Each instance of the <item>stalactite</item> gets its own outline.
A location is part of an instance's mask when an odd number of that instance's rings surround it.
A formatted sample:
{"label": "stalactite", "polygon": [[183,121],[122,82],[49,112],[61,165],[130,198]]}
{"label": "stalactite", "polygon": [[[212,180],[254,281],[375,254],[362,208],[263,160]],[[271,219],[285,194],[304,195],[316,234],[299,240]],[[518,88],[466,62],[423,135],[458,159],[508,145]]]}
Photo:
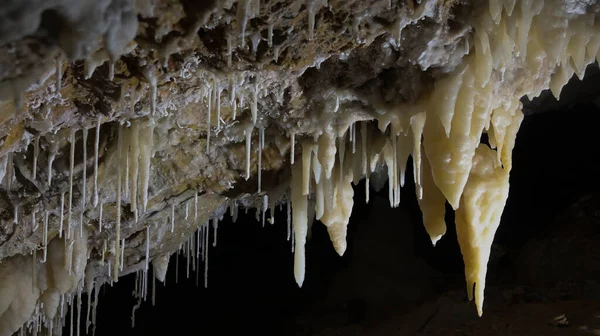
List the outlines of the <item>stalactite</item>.
{"label": "stalactite", "polygon": [[246,146],[246,171],[245,178],[247,181],[250,177],[250,171],[251,159],[250,155],[251,149],[251,139],[253,128],[252,124],[244,130]]}
{"label": "stalactite", "polygon": [[205,264],[204,275],[204,287],[207,288],[208,286],[208,263],[209,237],[209,232],[210,230],[208,222],[205,225],[205,231],[204,252],[204,259],[203,259]]}
{"label": "stalactite", "polygon": [[59,238],[62,238],[63,229],[64,219],[64,200],[65,192],[62,192],[61,195],[60,202],[59,229],[59,233],[58,231]]}
{"label": "stalactite", "polygon": [[[134,213],[135,220],[137,223],[138,215],[138,198],[139,194],[138,187],[139,187],[138,183],[140,172],[140,161],[139,163],[141,149],[140,142],[140,123],[136,121],[133,121],[129,130],[129,140],[128,142],[130,146],[129,154],[128,159],[129,157],[129,199],[131,211]],[[120,152],[127,152],[127,148],[124,148],[122,143]],[[123,153],[121,154],[124,156],[127,154]],[[119,162],[122,162],[122,156]],[[122,191],[119,188],[119,193]]]}
{"label": "stalactite", "polygon": [[[51,142],[51,146],[47,161],[47,183],[48,187],[50,187],[52,183],[53,172],[52,167],[58,151],[58,147],[56,142]],[[0,177],[0,181],[1,183],[1,179]]]}
{"label": "stalactite", "polygon": [[43,262],[44,264],[47,260],[48,240],[48,232],[49,212],[45,210],[44,219],[43,238]]}
{"label": "stalactite", "polygon": [[83,220],[84,214],[86,207],[86,200],[87,178],[87,141],[88,131],[85,127],[83,130],[82,144],[83,148],[82,153],[83,151],[83,171],[82,176],[81,199],[81,208],[79,222],[79,236],[82,237],[83,233]]}
{"label": "stalactite", "polygon": [[150,182],[151,160],[153,154],[154,138],[154,131],[155,123],[153,119],[150,119],[144,123],[140,137],[141,149],[139,158],[140,168],[140,175],[139,177],[140,181],[142,209],[144,213],[146,212],[148,203],[148,191]]}
{"label": "stalactite", "polygon": [[256,125],[257,120],[258,116],[258,92],[259,88],[258,83],[259,79],[257,74],[256,76],[252,92],[253,99],[252,100],[251,107],[252,125]]}
{"label": "stalactite", "polygon": [[293,130],[290,134],[290,163],[293,165],[295,162],[295,133]]}
{"label": "stalactite", "polygon": [[99,232],[103,232],[102,231],[103,209],[104,204],[101,202],[100,201],[99,208],[98,224],[98,228]]}
{"label": "stalactite", "polygon": [[94,182],[93,186],[94,190],[93,201],[93,205],[95,208],[98,204],[99,191],[98,190],[98,178],[99,148],[100,132],[100,128],[102,121],[102,117],[98,115],[97,123],[95,131],[94,152]]}
{"label": "stalactite", "polygon": [[[118,281],[120,258],[119,259],[120,254],[121,216],[121,198],[122,188],[121,184],[122,178],[122,171],[121,167],[123,147],[123,125],[119,125],[118,130],[118,145],[117,154],[118,158],[117,163],[117,177],[116,200],[117,198],[116,207],[116,227],[115,248],[115,252],[114,256],[115,264],[112,280],[116,283]],[[110,267],[110,260],[109,265]]]}
{"label": "stalactite", "polygon": [[123,271],[124,263],[124,252],[126,248],[125,245],[125,238],[121,239],[121,252],[119,256],[118,255],[120,262],[119,266],[119,271]]}
{"label": "stalactite", "polygon": [[67,232],[67,236],[70,240],[72,237],[71,233],[72,221],[72,216],[73,194],[73,182],[74,166],[75,144],[75,129],[72,129],[70,135],[70,148],[69,181],[69,194],[68,211]]}
{"label": "stalactite", "polygon": [[185,215],[184,219],[187,221],[189,217],[189,202],[186,202],[185,205]]}
{"label": "stalactite", "polygon": [[62,87],[62,60],[61,56],[58,56],[55,61],[56,75],[56,90],[60,92],[60,90]]}
{"label": "stalactite", "polygon": [[14,177],[13,152],[9,152],[7,155],[6,171],[5,178],[5,184],[7,191],[11,191],[12,189],[12,184]]}
{"label": "stalactite", "polygon": [[266,194],[264,195],[263,196],[263,200],[261,208],[262,210],[262,217],[261,222],[263,229],[265,225],[266,213],[268,206],[268,195]]}
{"label": "stalactite", "polygon": [[33,161],[32,178],[35,180],[37,176],[37,169],[39,153],[39,143],[40,135],[36,135],[34,141],[34,152]]}
{"label": "stalactite", "polygon": [[208,104],[207,112],[207,116],[206,133],[207,133],[206,138],[206,150],[207,156],[210,152],[210,146],[211,126],[211,118],[212,102],[212,98],[213,92],[212,87],[209,87],[208,92],[208,96],[207,100]]}
{"label": "stalactite", "polygon": [[[217,110],[216,123],[216,131],[219,132],[221,131],[221,93],[222,93],[220,88],[217,88],[217,94],[216,99],[217,101],[216,106]],[[217,85],[218,87],[218,82]]]}
{"label": "stalactite", "polygon": [[241,48],[245,48],[245,41],[246,29],[249,16],[251,0],[240,0],[237,5],[237,10],[236,19],[238,26],[240,38],[240,44]]}
{"label": "stalactite", "polygon": [[216,217],[212,219],[213,233],[214,233],[213,238],[213,242],[212,246],[215,247],[217,246],[217,236],[219,220]]}
{"label": "stalactite", "polygon": [[149,267],[149,262],[150,256],[149,252],[150,248],[150,226],[147,226],[146,229],[146,237],[145,256],[145,271],[147,274]]}
{"label": "stalactite", "polygon": [[258,160],[258,165],[257,169],[258,181],[258,193],[261,193],[262,181],[262,154],[264,143],[264,128],[260,126],[259,131],[259,139]]}
{"label": "stalactite", "polygon": [[171,217],[170,215],[171,230],[170,230],[172,234],[174,232],[175,222],[175,204],[172,204],[171,207]]}

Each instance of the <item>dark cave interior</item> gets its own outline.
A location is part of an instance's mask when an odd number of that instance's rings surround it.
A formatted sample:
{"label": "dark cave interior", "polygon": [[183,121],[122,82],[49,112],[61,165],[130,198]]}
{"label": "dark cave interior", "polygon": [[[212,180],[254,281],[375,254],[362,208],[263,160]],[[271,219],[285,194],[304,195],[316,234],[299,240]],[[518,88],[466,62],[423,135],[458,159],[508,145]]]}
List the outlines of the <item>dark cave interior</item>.
{"label": "dark cave interior", "polygon": [[[507,310],[519,311],[518,305],[600,300],[600,286],[598,282],[599,259],[585,247],[598,240],[600,208],[600,166],[597,127],[600,123],[600,108],[589,98],[573,100],[542,113],[530,113],[524,120],[515,146],[510,194],[500,227],[496,235],[487,277],[485,317],[478,319],[474,305],[468,304],[464,287],[463,264],[454,229],[452,211],[447,211],[448,234],[433,248],[422,225],[411,173],[407,176],[399,208],[390,209],[387,202],[387,185],[379,192],[371,191],[371,203],[365,204],[364,180],[355,188],[354,207],[348,231],[348,249],[342,258],[335,253],[324,226],[315,220],[307,247],[307,272],[303,288],[298,288],[293,277],[293,259],[290,242],[286,241],[286,210],[277,208],[275,225],[256,223],[253,208],[245,216],[243,208],[235,224],[227,214],[218,229],[218,246],[209,250],[208,290],[203,287],[203,266],[200,272],[200,285],[196,287],[195,273],[186,278],[186,259],[179,255],[178,280],[176,285],[176,256],[172,255],[165,286],[156,281],[156,305],[152,307],[151,296],[135,313],[136,326],[132,328],[131,313],[136,301],[132,296],[135,275],[125,277],[112,287],[105,283],[100,294],[96,335],[154,335],[196,332],[211,335],[231,335],[247,333],[310,335],[385,335],[389,334],[458,335],[486,334],[522,335],[553,331],[575,334],[577,317],[570,317],[570,326],[561,329],[551,322],[555,316],[540,317],[544,322],[540,329],[519,328],[502,322]],[[597,84],[597,76],[591,76],[588,83],[572,80],[566,91],[580,92],[579,88]],[[541,253],[537,245],[565,247],[555,254]],[[451,318],[455,320],[445,333],[435,326]],[[437,306],[426,318],[419,317],[424,307]],[[571,229],[584,221],[589,229]],[[84,318],[88,299],[84,294],[82,313]],[[85,333],[85,322],[81,322],[81,334]],[[443,305],[456,307],[445,311]],[[579,272],[568,272],[577,266]],[[596,313],[590,304],[589,313]],[[63,331],[69,335],[69,325]]]}

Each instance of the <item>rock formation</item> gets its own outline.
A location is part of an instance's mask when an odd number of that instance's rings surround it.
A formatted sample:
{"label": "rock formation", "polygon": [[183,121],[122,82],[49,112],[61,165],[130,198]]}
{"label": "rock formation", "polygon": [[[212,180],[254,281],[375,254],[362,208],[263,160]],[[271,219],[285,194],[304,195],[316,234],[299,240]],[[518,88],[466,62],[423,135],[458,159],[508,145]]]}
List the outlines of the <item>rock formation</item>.
{"label": "rock formation", "polygon": [[[273,218],[268,211],[281,203],[291,206],[288,224],[295,251],[294,277],[300,287],[304,279],[304,244],[314,217],[325,225],[339,255],[346,250],[346,230],[353,204],[353,185],[362,179],[388,177],[390,207],[398,206],[407,168],[413,170],[424,223],[434,245],[445,233],[444,213],[446,200],[456,212],[457,233],[465,263],[467,290],[482,315],[486,272],[492,241],[508,196],[513,147],[523,115],[521,97],[537,97],[548,87],[557,98],[573,73],[582,79],[587,65],[595,61],[600,47],[596,0],[367,0],[225,0],[221,1],[155,0],[71,0],[31,1],[9,0],[0,5],[0,219],[0,335],[9,335],[23,326],[29,331],[63,325],[67,306],[81,308],[81,292],[97,293],[101,284],[138,272],[137,298],[146,300],[149,275],[164,279],[169,255],[182,246],[198,271],[208,265],[209,236],[217,234],[219,218],[229,209],[234,217],[240,207],[261,209],[263,222]],[[481,143],[482,134],[487,134],[490,143]],[[78,324],[94,321],[92,314]],[[407,167],[408,156],[413,158],[413,167]]]}

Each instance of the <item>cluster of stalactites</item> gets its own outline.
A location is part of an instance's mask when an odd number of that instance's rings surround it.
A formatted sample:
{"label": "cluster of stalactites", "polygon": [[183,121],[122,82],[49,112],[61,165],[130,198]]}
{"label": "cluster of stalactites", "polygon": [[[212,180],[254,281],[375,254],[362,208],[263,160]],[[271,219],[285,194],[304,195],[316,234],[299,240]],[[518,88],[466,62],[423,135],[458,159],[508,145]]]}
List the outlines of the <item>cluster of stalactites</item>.
{"label": "cluster of stalactites", "polygon": [[[507,194],[501,193],[476,209],[460,208],[459,203],[471,203],[482,194],[465,193],[465,191],[480,188],[474,181],[480,176],[490,173],[483,169],[473,169],[474,166],[482,167],[490,164],[499,169],[498,175],[491,174],[486,181],[499,184],[499,190],[508,190],[508,176],[510,169],[510,157],[519,124],[522,117],[519,100],[515,98],[509,107],[494,102],[494,95],[499,89],[498,85],[475,86],[475,67],[469,58],[463,67],[455,74],[437,83],[430,99],[411,106],[400,107],[379,118],[379,134],[366,121],[350,125],[342,134],[324,133],[315,140],[307,139],[302,142],[302,159],[292,166],[291,198],[293,206],[293,222],[295,237],[295,277],[300,286],[304,278],[304,247],[309,217],[309,205],[314,204],[315,217],[326,226],[335,249],[341,256],[346,248],[346,233],[353,203],[352,181],[355,185],[363,176],[367,181],[367,202],[369,195],[369,176],[379,164],[387,166],[389,203],[393,208],[400,205],[400,188],[404,186],[408,159],[412,155],[417,197],[423,213],[424,225],[434,245],[446,232],[444,217],[446,199],[458,210],[457,216],[466,223],[459,226],[459,235],[469,241],[481,241],[483,236],[471,236],[475,226],[487,225],[491,236],[485,240],[490,242],[500,218],[475,219],[472,211],[489,212],[488,208],[503,209]],[[494,151],[485,145],[479,145],[482,132],[489,132]],[[479,161],[491,159],[485,148],[494,154],[492,163]],[[464,255],[486,253],[475,251],[467,252],[464,246]]]}
{"label": "cluster of stalactites", "polygon": [[[203,223],[199,223],[198,214],[198,199],[197,194],[194,198],[194,208],[193,219],[190,215],[190,209],[191,201],[185,202],[185,215],[182,221],[188,225],[194,225],[198,229],[181,244],[175,254],[175,283],[179,283],[180,263],[179,259],[181,254],[186,260],[185,271],[188,280],[191,273],[195,273],[195,278],[196,286],[199,286],[199,278],[202,271],[203,275],[204,288],[208,288],[208,259],[210,246],[217,247],[217,233],[219,221],[219,217],[214,217],[212,221],[208,220]],[[151,258],[149,250],[151,237],[150,226],[146,227],[146,250],[145,265],[144,269],[138,270],[136,273],[133,296],[137,301],[132,310],[132,327],[135,327],[135,313],[140,308],[142,303],[151,298],[151,302],[154,307],[156,300],[156,279],[166,284],[166,276],[169,263],[170,255],[166,254],[159,255]],[[173,233],[175,220],[175,206],[171,206],[171,233]],[[213,230],[212,243],[210,243],[210,231],[212,225]],[[152,258],[152,275],[150,275],[149,263]],[[149,281],[152,282],[150,294],[150,285]],[[204,267],[201,267],[201,263],[204,263]]]}
{"label": "cluster of stalactites", "polygon": [[[562,88],[574,73],[582,77],[586,66],[597,57],[600,41],[593,15],[583,15],[577,19],[560,18],[561,25],[548,25],[539,13],[552,18],[557,8],[544,8],[544,0],[502,1],[491,0],[489,10],[484,13],[475,26],[474,47],[458,68],[435,83],[433,91],[416,104],[391,108],[387,113],[377,117],[382,135],[369,134],[365,125],[361,125],[362,144],[356,151],[355,130],[352,126],[340,136],[324,132],[316,141],[306,140],[302,142],[302,161],[293,164],[291,182],[296,255],[295,274],[298,285],[302,284],[304,277],[304,245],[307,230],[309,197],[314,198],[316,216],[326,225],[335,248],[340,254],[344,253],[346,229],[353,201],[351,182],[365,176],[367,180],[367,198],[369,175],[378,162],[387,165],[390,206],[398,206],[400,199],[399,188],[403,185],[408,155],[412,155],[417,197],[423,214],[424,225],[434,245],[446,232],[444,217],[446,200],[456,212],[457,235],[465,263],[465,271],[469,300],[474,294],[479,316],[482,312],[486,270],[492,243],[508,196],[509,176],[512,165],[511,154],[522,118],[520,94],[535,96],[548,86],[558,98]],[[488,133],[489,145],[480,143],[481,135]],[[528,70],[527,79],[522,73]],[[509,77],[514,83],[506,82]]]}
{"label": "cluster of stalactites", "polygon": [[148,205],[148,193],[150,176],[151,160],[154,152],[154,132],[155,122],[151,117],[146,119],[138,119],[132,120],[129,128],[121,124],[118,129],[117,156],[116,164],[117,166],[117,184],[116,197],[117,205],[116,224],[115,251],[113,280],[118,282],[119,270],[122,269],[121,262],[119,257],[122,253],[121,238],[121,205],[123,197],[128,198],[131,210],[134,214],[135,221],[137,222],[139,217],[139,213],[145,213]]}
{"label": "cluster of stalactites", "polygon": [[[21,261],[24,257],[13,257],[5,260],[0,276],[9,284],[28,288],[18,288],[10,295],[0,294],[0,334],[4,335],[15,331],[25,322],[24,328],[34,332],[44,326],[49,330],[56,326],[62,328],[65,323],[64,318],[69,305],[73,311],[76,296],[78,314],[77,329],[81,319],[81,295],[84,284],[88,286],[87,293],[91,296],[95,274],[83,275],[89,255],[87,245],[89,219],[84,214],[88,207],[97,207],[98,221],[98,231],[102,231],[106,191],[99,187],[98,163],[100,126],[103,118],[98,118],[94,143],[94,164],[92,194],[88,195],[87,155],[88,129],[82,129],[82,147],[83,161],[79,210],[76,217],[73,196],[76,141],[77,130],[70,131],[69,190],[60,194],[60,211],[56,213],[52,211],[44,211],[42,216],[38,216],[35,207],[30,216],[23,219],[15,216],[15,224],[31,224],[33,233],[39,228],[38,217],[43,219],[43,251],[38,258],[36,248],[32,254],[32,262]],[[119,126],[115,165],[117,173],[117,209],[115,239],[109,244],[104,240],[101,265],[107,266],[109,277],[116,281],[119,273],[123,268],[124,247],[125,239],[120,238],[121,204],[122,195],[128,199],[137,221],[138,212],[145,212],[148,205],[148,195],[151,159],[153,152],[154,122],[152,118],[131,120],[129,127]],[[32,168],[32,178],[38,178],[39,135],[33,140],[34,152]],[[13,174],[11,160],[6,160],[5,188],[10,191]],[[48,224],[50,220],[59,224],[58,236],[49,241],[49,231]],[[51,184],[52,160],[48,160],[48,176],[47,185]],[[10,305],[13,300],[23,301],[22,305]],[[105,263],[105,256],[110,253],[113,257]],[[147,249],[146,260],[150,260]],[[56,314],[60,303],[60,314]],[[147,227],[147,237],[151,236]],[[88,328],[91,320],[88,315]],[[102,180],[109,177],[101,175]],[[88,308],[88,314],[94,310]],[[6,319],[11,322],[1,322]]]}
{"label": "cluster of stalactites", "polygon": [[[369,193],[369,176],[381,165],[386,165],[389,178],[389,191],[390,205],[396,208],[400,203],[400,187],[404,185],[408,157],[412,153],[415,158],[416,171],[420,171],[421,161],[421,137],[425,120],[425,112],[418,112],[409,117],[410,123],[403,129],[394,127],[379,134],[373,132],[367,121],[350,124],[341,134],[330,132],[321,134],[316,140],[306,139],[301,143],[302,151],[301,159],[292,165],[291,199],[293,206],[293,231],[295,239],[295,277],[298,284],[302,285],[304,278],[304,247],[308,230],[308,225],[313,215],[326,226],[333,245],[338,254],[343,255],[346,249],[346,241],[347,227],[352,210],[354,193],[352,184],[357,184],[363,176],[367,181],[366,197],[368,203]],[[421,180],[415,179],[419,189]],[[314,205],[314,210],[308,207]]]}
{"label": "cluster of stalactites", "polygon": [[[0,289],[0,335],[10,335],[21,328],[35,335],[45,327],[50,333],[55,327],[58,331],[65,325],[67,312],[70,305],[72,316],[76,292],[80,294],[85,282],[94,281],[86,276],[86,268],[88,257],[88,232],[84,227],[82,236],[75,235],[74,239],[69,241],[66,237],[53,239],[48,246],[48,259],[44,261],[34,252],[31,257],[17,256],[5,259],[0,264],[0,278],[2,282]],[[78,299],[77,311],[81,314],[81,298]]]}

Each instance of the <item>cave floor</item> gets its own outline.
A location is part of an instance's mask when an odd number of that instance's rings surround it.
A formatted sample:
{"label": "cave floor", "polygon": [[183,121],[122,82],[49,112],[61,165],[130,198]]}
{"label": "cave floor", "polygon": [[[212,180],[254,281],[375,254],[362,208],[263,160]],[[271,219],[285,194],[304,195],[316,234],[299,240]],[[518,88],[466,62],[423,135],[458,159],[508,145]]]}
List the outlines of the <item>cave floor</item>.
{"label": "cave floor", "polygon": [[519,303],[511,305],[501,305],[487,310],[482,318],[477,318],[472,305],[467,302],[453,302],[448,299],[441,299],[437,302],[424,304],[409,314],[400,314],[396,317],[381,321],[374,325],[367,323],[353,324],[341,327],[327,328],[312,334],[321,336],[348,335],[419,335],[427,336],[434,335],[486,335],[490,336],[525,335],[600,335],[600,300],[572,300],[555,302],[533,303]]}

